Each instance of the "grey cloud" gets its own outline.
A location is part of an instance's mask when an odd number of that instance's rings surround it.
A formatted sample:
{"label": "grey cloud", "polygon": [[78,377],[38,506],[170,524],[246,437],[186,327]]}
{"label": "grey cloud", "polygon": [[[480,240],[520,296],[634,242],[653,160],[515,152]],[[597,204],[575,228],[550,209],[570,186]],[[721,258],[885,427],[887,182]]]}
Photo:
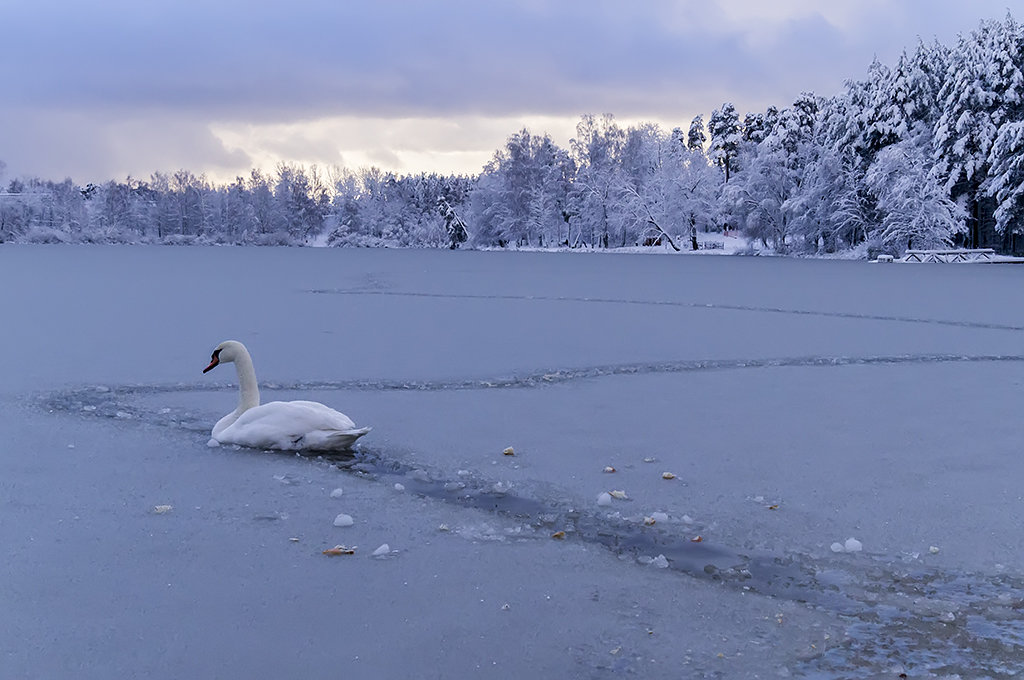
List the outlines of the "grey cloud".
{"label": "grey cloud", "polygon": [[[156,167],[231,168],[246,161],[244,154],[227,151],[209,131],[209,124],[296,122],[334,117],[573,116],[589,112],[686,121],[729,100],[743,111],[786,104],[803,89],[829,95],[840,90],[845,79],[863,76],[873,55],[888,62],[919,36],[945,39],[973,29],[982,16],[1001,17],[1007,10],[996,1],[902,0],[849,3],[854,19],[841,27],[806,9],[793,19],[741,24],[728,22],[726,13],[749,0],[653,0],[640,4],[609,0],[435,0],[427,3],[392,0],[311,0],[291,4],[245,1],[146,3],[99,0],[83,4],[38,0],[5,7],[0,59],[7,66],[0,92],[0,156],[14,168],[54,167],[59,159],[68,174],[82,168],[120,173],[144,156],[163,159]],[[87,130],[78,134],[51,125],[78,117]],[[282,150],[302,142],[283,139]]]}
{"label": "grey cloud", "polygon": [[39,112],[26,110],[0,109],[0,135],[3,139],[0,154],[11,168],[7,175],[29,175],[52,179],[71,177],[81,183],[131,176],[146,178],[155,170],[168,171],[185,168],[201,172],[207,169],[223,174],[246,171],[253,164],[245,152],[227,150],[202,121],[157,116],[127,119],[102,114],[66,112]]}

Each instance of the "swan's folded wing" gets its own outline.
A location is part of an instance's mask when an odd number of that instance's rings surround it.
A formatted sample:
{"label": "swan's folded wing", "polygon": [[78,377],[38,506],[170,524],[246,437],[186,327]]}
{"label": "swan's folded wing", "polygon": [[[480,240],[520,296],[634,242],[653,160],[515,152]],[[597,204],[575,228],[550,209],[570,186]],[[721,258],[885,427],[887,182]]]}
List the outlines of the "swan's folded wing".
{"label": "swan's folded wing", "polygon": [[300,443],[302,449],[326,451],[336,451],[348,449],[361,437],[370,431],[370,427],[340,431],[336,430],[332,431],[320,430],[306,434]]}

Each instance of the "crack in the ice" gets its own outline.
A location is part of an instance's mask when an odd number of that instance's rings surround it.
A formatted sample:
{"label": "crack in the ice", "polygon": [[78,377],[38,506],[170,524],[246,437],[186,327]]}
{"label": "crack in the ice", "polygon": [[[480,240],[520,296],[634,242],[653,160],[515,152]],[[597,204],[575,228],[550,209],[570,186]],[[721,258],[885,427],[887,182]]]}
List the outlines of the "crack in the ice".
{"label": "crack in the ice", "polygon": [[988,330],[1024,331],[1024,325],[918,317],[906,315],[890,315],[791,308],[723,303],[706,303],[686,301],[565,296],[451,293],[409,292],[356,289],[310,289],[308,293],[354,296],[380,296],[496,300],[590,303],[635,305],[752,312],[875,321],[938,325]]}
{"label": "crack in the ice", "polygon": [[[843,356],[813,356],[753,359],[717,359],[618,364],[591,367],[565,368],[487,379],[435,380],[363,380],[278,382],[268,381],[261,383],[262,389],[282,391],[405,391],[424,392],[458,390],[521,389],[542,387],[608,377],[749,369],[963,363],[1004,363],[1024,361],[1024,355],[921,354],[855,357]],[[41,400],[46,407],[64,411],[61,402],[79,401],[82,408],[93,402],[111,402],[106,396],[220,391],[238,389],[231,383],[213,383],[206,382],[165,385],[129,384],[113,386],[86,386],[43,396]]]}

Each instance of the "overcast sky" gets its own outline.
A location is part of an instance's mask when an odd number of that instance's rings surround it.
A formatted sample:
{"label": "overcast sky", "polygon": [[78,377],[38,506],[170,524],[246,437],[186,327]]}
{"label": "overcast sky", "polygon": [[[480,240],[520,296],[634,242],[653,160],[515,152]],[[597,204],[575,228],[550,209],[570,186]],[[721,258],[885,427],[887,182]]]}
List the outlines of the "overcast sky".
{"label": "overcast sky", "polygon": [[400,171],[477,172],[509,135],[525,125],[566,145],[581,114],[611,112],[624,123],[646,120],[685,128],[692,118],[732,100],[740,112],[787,105],[801,90],[829,96],[840,91],[845,79],[863,77],[873,57],[890,64],[920,38],[948,42],[974,29],[982,18],[1005,18],[1008,0],[517,0],[295,0],[289,3],[233,0],[115,1],[0,0],[2,84],[0,88],[0,160],[7,164],[3,179],[25,175],[83,183],[185,168],[224,182],[255,167],[271,169],[280,161],[356,168],[369,165]]}

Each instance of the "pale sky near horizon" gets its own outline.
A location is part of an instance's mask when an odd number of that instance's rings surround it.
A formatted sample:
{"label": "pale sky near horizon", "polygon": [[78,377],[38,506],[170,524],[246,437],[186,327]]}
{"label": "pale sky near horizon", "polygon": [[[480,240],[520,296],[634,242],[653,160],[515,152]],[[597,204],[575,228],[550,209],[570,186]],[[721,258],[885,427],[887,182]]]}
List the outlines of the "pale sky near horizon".
{"label": "pale sky near horizon", "polygon": [[4,37],[0,44],[0,161],[6,163],[0,182],[25,175],[57,180],[70,177],[80,184],[185,169],[221,182],[257,167],[270,170],[280,161],[354,168],[373,165],[389,170],[476,173],[510,134],[525,126],[566,146],[581,114],[609,112],[624,124],[643,120],[687,128],[691,119],[731,100],[741,113],[789,104],[802,90],[830,96],[842,90],[844,80],[862,78],[874,57],[889,65],[921,38],[950,44],[984,20],[1005,18],[1007,0],[828,0],[649,0],[641,3],[604,0],[407,0],[298,0],[293,3],[208,0],[165,2],[0,0]]}

